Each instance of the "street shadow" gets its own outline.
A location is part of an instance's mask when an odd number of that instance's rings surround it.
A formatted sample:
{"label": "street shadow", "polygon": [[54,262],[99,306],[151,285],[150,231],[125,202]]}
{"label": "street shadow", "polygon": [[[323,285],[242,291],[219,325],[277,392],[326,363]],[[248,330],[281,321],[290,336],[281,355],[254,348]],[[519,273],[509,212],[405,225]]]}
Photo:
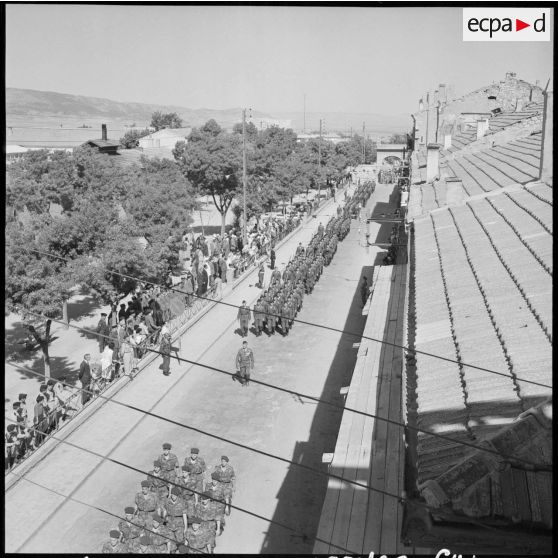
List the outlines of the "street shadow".
{"label": "street shadow", "polygon": [[[290,526],[301,534],[295,534],[271,522],[260,552],[266,554],[311,554],[318,529],[322,507],[328,483],[328,477],[315,472],[291,465],[277,496],[277,504],[273,520]],[[343,333],[340,339],[321,394],[319,399],[331,402],[341,407],[337,408],[322,402],[314,403],[315,411],[308,440],[303,442],[297,442],[291,460],[303,466],[327,473],[327,465],[322,463],[322,454],[334,452],[342,416],[343,401],[340,395],[340,389],[350,384],[358,352],[352,345],[361,339],[353,334]],[[353,296],[347,316],[342,327],[343,331],[362,334],[366,319],[361,313],[362,306],[359,283],[355,283]],[[373,266],[364,266],[360,272],[360,277],[365,276],[371,279]],[[303,404],[310,403],[302,400]]]}
{"label": "street shadow", "polygon": [[[33,360],[37,358],[42,358],[42,353],[34,338],[29,345],[26,340],[30,340],[27,329],[24,322],[14,322],[13,326],[5,330],[5,360],[8,361],[22,364]],[[51,343],[58,339],[58,336],[51,334]],[[43,330],[39,330],[41,334]]]}
{"label": "street shadow", "polygon": [[[50,360],[51,378],[56,379],[62,379],[66,382],[73,385],[77,382],[79,371],[78,367],[66,357],[50,356]],[[13,368],[23,377],[29,379],[33,379],[41,383],[44,381],[44,364],[42,355],[31,363],[26,365],[23,369],[21,365],[13,363]]]}
{"label": "street shadow", "polygon": [[101,310],[99,301],[92,296],[88,294],[83,296],[83,300],[72,302],[74,301],[68,301],[68,320],[73,321],[80,320],[84,318],[91,318],[97,315],[100,315]]}

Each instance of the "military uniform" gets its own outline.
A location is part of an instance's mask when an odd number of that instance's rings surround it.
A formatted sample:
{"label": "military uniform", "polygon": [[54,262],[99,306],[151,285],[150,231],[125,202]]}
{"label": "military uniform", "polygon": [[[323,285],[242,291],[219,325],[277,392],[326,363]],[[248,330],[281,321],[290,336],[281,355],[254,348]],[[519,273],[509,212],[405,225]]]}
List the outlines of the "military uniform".
{"label": "military uniform", "polygon": [[128,549],[126,544],[120,541],[121,537],[121,532],[117,530],[111,530],[109,534],[110,534],[110,541],[105,542],[102,548],[102,553],[127,553]]}
{"label": "military uniform", "polygon": [[184,522],[184,514],[187,514],[187,507],[185,502],[180,496],[174,501],[169,497],[163,505],[164,515],[167,522],[167,527],[172,533],[175,540],[179,543],[183,542],[184,538],[185,523]]}
{"label": "military uniform", "polygon": [[242,333],[242,337],[247,336],[248,332],[249,324],[251,317],[251,311],[247,306],[243,305],[238,310],[237,318],[240,322],[240,326]]}
{"label": "military uniform", "polygon": [[208,531],[204,530],[201,527],[196,530],[189,526],[185,535],[185,541],[187,541],[189,547],[195,551],[207,552],[207,546],[210,545],[212,549],[215,544],[211,544],[214,539]]}
{"label": "military uniform", "polygon": [[[141,492],[136,494],[135,501],[136,506],[138,510],[138,516],[143,520],[147,520],[147,518],[151,516],[152,513],[156,511],[158,504],[158,499],[156,494],[152,492],[148,492],[146,495]],[[143,481],[142,486],[150,487],[150,481]]]}
{"label": "military uniform", "polygon": [[162,470],[157,471],[153,470],[148,472],[147,480],[150,484],[150,488],[151,492],[155,493],[159,502],[162,502],[167,497],[169,492],[168,487],[168,479],[163,476]]}
{"label": "military uniform", "polygon": [[106,541],[102,548],[102,553],[129,553],[129,548],[127,544],[119,541],[116,545],[112,545],[111,541]]}
{"label": "military uniform", "polygon": [[[118,527],[122,535],[121,540],[129,545],[134,539],[138,539],[144,531],[145,521],[138,517],[134,517],[130,520],[126,519],[119,522]],[[135,510],[133,507],[125,509],[126,515],[133,515]]]}
{"label": "military uniform", "polygon": [[250,377],[250,372],[254,366],[254,358],[252,349],[243,346],[238,352],[236,358],[236,367],[238,371],[241,383],[249,383]]}
{"label": "military uniform", "polygon": [[217,511],[210,499],[206,504],[199,502],[195,507],[195,516],[200,519],[201,523],[200,529],[208,533],[209,535],[209,542],[213,548],[215,545],[215,540],[217,529]]}
{"label": "military uniform", "polygon": [[205,462],[203,458],[199,456],[194,460],[190,457],[185,460],[185,466],[189,467],[191,479],[194,484],[194,490],[199,493],[203,492],[204,477],[204,473],[207,468]]}
{"label": "military uniform", "polygon": [[162,475],[166,480],[170,480],[173,478],[175,471],[179,466],[178,458],[174,453],[170,453],[166,457],[164,453],[159,456],[158,460],[161,465]]}
{"label": "military uniform", "polygon": [[263,305],[259,299],[254,307],[253,311],[254,319],[254,326],[257,336],[261,335],[264,325],[263,323],[264,319],[264,309]]}
{"label": "military uniform", "polygon": [[186,479],[182,476],[176,480],[175,483],[181,490],[181,495],[180,495],[186,506],[186,512],[188,517],[192,516],[196,499],[196,480],[189,477]]}
{"label": "military uniform", "polygon": [[234,491],[236,478],[234,470],[232,466],[227,463],[224,468],[221,464],[216,466],[212,475],[216,475],[219,482],[223,489],[223,493],[226,498],[231,499]]}
{"label": "military uniform", "polygon": [[161,524],[156,528],[153,525],[150,529],[149,536],[151,540],[151,543],[155,549],[155,553],[167,553],[168,548],[172,551],[177,547],[173,540],[173,533],[167,528]]}
{"label": "military uniform", "polygon": [[211,501],[214,507],[216,518],[221,521],[221,527],[225,526],[224,525],[224,520],[226,505],[226,498],[223,486],[217,481],[214,485],[212,481],[211,483],[206,484],[205,493],[212,497]]}

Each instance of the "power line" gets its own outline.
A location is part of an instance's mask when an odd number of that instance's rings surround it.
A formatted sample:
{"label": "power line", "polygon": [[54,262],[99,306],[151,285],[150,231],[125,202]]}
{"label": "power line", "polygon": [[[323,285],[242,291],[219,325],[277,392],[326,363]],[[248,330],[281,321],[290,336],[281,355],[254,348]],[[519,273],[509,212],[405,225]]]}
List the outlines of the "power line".
{"label": "power line", "polygon": [[[116,514],[110,511],[100,507],[78,499],[60,492],[43,484],[37,482],[30,479],[24,474],[16,473],[10,470],[10,473],[30,483],[64,498],[99,511],[117,519],[127,521],[127,519]],[[161,536],[163,538],[167,539],[177,545],[181,545],[176,540],[162,533],[157,533],[150,529],[144,525],[138,524],[133,521],[130,521],[131,524],[150,533]],[[198,553],[208,554],[208,553],[200,550]],[[12,420],[11,418],[6,420]]]}
{"label": "power line", "polygon": [[[401,504],[407,503],[413,506],[419,507],[435,513],[439,513],[440,509],[417,500],[413,500],[379,489],[360,484],[355,481],[350,481],[341,477],[313,469],[298,463],[278,457],[278,458],[290,464],[307,468],[314,472],[343,481],[347,483],[356,484],[375,492],[394,498]],[[122,462],[113,458],[103,455],[82,446],[79,446],[67,440],[50,435],[50,438],[66,444],[77,449],[81,450],[113,463],[143,474],[149,477],[154,477],[151,473]],[[263,517],[251,511],[232,504],[232,501],[229,506],[257,518],[282,527],[295,533],[303,536],[303,539],[309,538],[308,536],[295,530],[295,529],[277,521]],[[479,526],[491,531],[500,532],[501,530],[478,522],[471,518],[467,517],[466,522]],[[355,553],[343,547],[339,547],[330,541],[326,541],[316,536],[313,540],[326,543],[351,553]],[[182,425],[187,428],[194,430],[211,437],[215,436],[193,427]],[[203,496],[205,493],[189,488],[187,489],[199,496]],[[184,488],[171,480],[166,480],[168,484],[180,488]],[[238,445],[239,444],[223,438],[217,437],[219,440]],[[261,453],[266,453],[247,446],[242,447]],[[5,416],[5,420],[16,423],[14,419]],[[218,501],[210,496],[209,500]],[[37,430],[33,426],[28,429]],[[142,411],[147,414],[151,414],[150,412]],[[109,398],[108,400],[119,403]],[[161,417],[165,420],[173,421]]]}
{"label": "power line", "polygon": [[[549,467],[518,457],[508,456],[490,448],[481,446],[462,440],[457,440],[445,435],[429,431],[384,417],[349,407],[341,406],[329,401],[259,380],[251,378],[250,381],[256,384],[283,392],[298,397],[325,404],[343,412],[347,411],[395,425],[401,428],[407,428],[423,434],[453,442],[456,444],[466,446],[479,451],[483,451],[511,461],[521,462],[536,470],[548,470]],[[235,378],[235,374],[200,362],[182,358],[177,355],[170,355],[171,358],[175,359],[179,362],[183,362],[211,370]],[[46,375],[15,364],[15,368],[20,368],[28,372],[46,379]],[[160,351],[152,348],[146,347],[147,350],[156,354],[163,355]],[[72,325],[72,327],[88,333],[94,333],[90,330],[85,330]],[[131,407],[140,412],[151,413],[139,408]],[[152,416],[165,420],[167,419],[158,415],[153,414]],[[109,336],[98,334],[99,336],[110,339]],[[75,387],[65,382],[60,382],[73,388]],[[133,346],[128,341],[123,341],[123,343]],[[127,405],[117,401],[114,402],[121,405]],[[83,390],[87,393],[91,394],[94,392]],[[102,397],[113,402],[111,398]]]}
{"label": "power line", "polygon": [[[133,466],[110,457],[104,455],[79,445],[72,443],[65,439],[59,438],[51,435],[50,438],[66,444],[76,449],[84,451],[92,455],[134,471],[153,478],[153,475],[148,472]],[[298,535],[301,535],[304,540],[311,539],[306,534],[299,531],[292,527],[272,519],[267,518],[261,515],[244,508],[232,504],[232,501],[229,505],[232,509],[236,509],[254,517],[265,521],[271,524],[277,525]],[[175,482],[170,480],[166,480],[167,483],[182,489],[183,487]],[[203,496],[205,494],[188,487],[188,490],[199,496]],[[328,544],[332,543],[318,537],[313,537],[314,540]],[[357,553],[345,548],[333,545],[340,549],[353,554]],[[16,421],[6,416],[4,419],[16,424]],[[39,431],[34,427],[29,427],[30,430]],[[219,501],[210,496],[210,500],[215,501]]]}
{"label": "power line", "polygon": [[[508,378],[512,378],[509,374],[462,362],[450,358],[420,350],[384,340],[375,338],[350,331],[310,322],[294,318],[293,322],[311,326],[356,337],[360,339],[365,339],[383,344],[404,350],[411,354],[420,354],[478,370],[502,376]],[[163,285],[111,270],[104,267],[102,269],[111,274],[154,286],[164,289],[168,291],[176,292],[184,296],[186,293],[174,287],[168,287]],[[10,244],[5,245],[25,251],[36,253],[59,259],[66,262],[72,262],[73,260],[47,252]],[[213,299],[192,293],[187,293],[193,297],[214,302],[220,304],[238,309],[239,306],[220,300]],[[551,389],[552,386],[531,380],[521,378],[516,376],[514,380]],[[280,314],[275,314],[268,312],[265,314],[279,318],[284,317]]]}

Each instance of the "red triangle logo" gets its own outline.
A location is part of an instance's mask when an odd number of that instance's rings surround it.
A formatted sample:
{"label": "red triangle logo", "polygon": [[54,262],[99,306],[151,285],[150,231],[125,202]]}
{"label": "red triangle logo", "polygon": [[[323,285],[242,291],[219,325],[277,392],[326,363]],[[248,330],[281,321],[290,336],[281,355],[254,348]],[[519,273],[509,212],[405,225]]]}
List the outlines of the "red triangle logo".
{"label": "red triangle logo", "polygon": [[521,20],[516,18],[516,31],[519,31],[528,27],[531,25]]}

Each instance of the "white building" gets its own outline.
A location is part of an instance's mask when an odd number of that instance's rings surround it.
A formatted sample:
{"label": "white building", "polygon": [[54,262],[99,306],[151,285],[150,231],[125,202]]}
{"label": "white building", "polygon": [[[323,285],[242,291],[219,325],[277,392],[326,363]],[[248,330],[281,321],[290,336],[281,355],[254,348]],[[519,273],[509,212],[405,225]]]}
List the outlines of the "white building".
{"label": "white building", "polygon": [[139,140],[139,147],[143,149],[160,148],[174,148],[176,143],[179,141],[185,141],[193,129],[189,128],[163,129],[149,134]]}

